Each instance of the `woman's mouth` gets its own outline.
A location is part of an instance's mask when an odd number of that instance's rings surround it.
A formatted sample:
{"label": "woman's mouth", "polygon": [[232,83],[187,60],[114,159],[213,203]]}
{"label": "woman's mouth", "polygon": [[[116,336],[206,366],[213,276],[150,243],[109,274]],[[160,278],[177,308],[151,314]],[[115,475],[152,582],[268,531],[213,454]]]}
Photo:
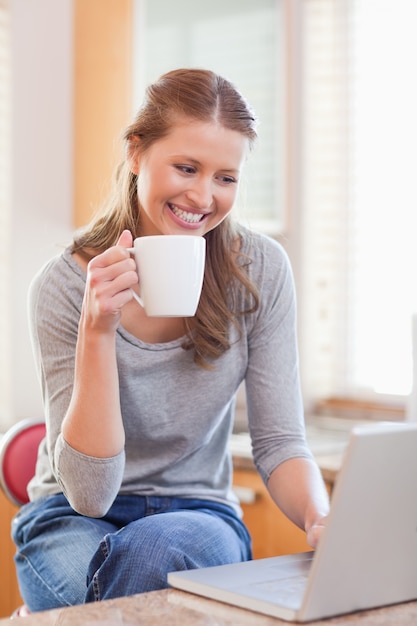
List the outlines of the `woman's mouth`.
{"label": "woman's mouth", "polygon": [[168,203],[168,205],[173,214],[181,220],[190,224],[196,224],[202,221],[205,216],[205,214],[186,211],[180,208],[173,204]]}

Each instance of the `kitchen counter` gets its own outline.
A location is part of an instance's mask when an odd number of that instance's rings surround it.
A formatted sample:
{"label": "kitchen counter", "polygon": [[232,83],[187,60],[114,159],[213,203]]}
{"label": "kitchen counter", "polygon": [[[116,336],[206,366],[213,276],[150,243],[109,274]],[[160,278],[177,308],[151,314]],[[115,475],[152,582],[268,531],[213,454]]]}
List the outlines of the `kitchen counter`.
{"label": "kitchen counter", "polygon": [[[24,618],[23,626],[140,626],[160,624],[166,624],[170,626],[277,626],[289,623],[281,620],[206,599],[185,592],[169,589],[119,599],[37,613]],[[315,626],[415,626],[417,622],[417,601],[318,621],[309,622]],[[0,619],[0,626],[10,624],[9,618]]]}
{"label": "kitchen counter", "polygon": [[[343,418],[323,416],[315,417],[306,418],[306,429],[307,439],[311,450],[321,470],[324,479],[329,485],[333,485],[342,463],[344,452],[348,443],[350,431],[354,426],[369,423],[363,420],[357,421]],[[256,470],[253,462],[249,432],[232,433],[230,444],[235,469]]]}

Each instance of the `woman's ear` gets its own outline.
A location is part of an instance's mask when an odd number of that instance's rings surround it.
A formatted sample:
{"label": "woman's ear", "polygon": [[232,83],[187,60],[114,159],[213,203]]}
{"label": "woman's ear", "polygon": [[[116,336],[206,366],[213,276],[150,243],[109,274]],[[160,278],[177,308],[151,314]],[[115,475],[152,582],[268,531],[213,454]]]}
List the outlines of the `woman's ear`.
{"label": "woman's ear", "polygon": [[140,137],[136,135],[133,135],[128,138],[127,143],[127,160],[129,164],[132,173],[138,175],[139,171],[140,144]]}

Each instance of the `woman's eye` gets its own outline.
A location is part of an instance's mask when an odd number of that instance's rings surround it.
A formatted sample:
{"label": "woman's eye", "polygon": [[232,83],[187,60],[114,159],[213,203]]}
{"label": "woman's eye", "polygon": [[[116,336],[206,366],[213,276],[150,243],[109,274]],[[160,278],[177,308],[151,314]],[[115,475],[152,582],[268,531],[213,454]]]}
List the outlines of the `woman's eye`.
{"label": "woman's eye", "polygon": [[174,166],[180,171],[186,174],[191,174],[195,173],[195,168],[191,166],[185,165],[178,165]]}
{"label": "woman's eye", "polygon": [[238,182],[237,179],[231,176],[223,175],[225,176],[219,176],[219,180],[220,179],[222,183],[227,184],[235,184]]}

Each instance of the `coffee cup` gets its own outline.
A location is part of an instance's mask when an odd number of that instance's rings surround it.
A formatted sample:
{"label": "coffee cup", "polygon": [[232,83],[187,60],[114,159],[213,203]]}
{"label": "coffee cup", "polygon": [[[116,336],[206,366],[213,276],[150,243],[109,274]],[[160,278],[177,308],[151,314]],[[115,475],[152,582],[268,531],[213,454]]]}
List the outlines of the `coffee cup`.
{"label": "coffee cup", "polygon": [[200,297],[203,281],[205,262],[206,241],[202,236],[182,235],[156,235],[152,236],[144,236],[136,238],[133,245],[129,250],[136,262],[139,279],[139,295],[132,290],[133,295],[137,301],[144,309],[147,315],[153,317],[190,317],[195,315]]}

